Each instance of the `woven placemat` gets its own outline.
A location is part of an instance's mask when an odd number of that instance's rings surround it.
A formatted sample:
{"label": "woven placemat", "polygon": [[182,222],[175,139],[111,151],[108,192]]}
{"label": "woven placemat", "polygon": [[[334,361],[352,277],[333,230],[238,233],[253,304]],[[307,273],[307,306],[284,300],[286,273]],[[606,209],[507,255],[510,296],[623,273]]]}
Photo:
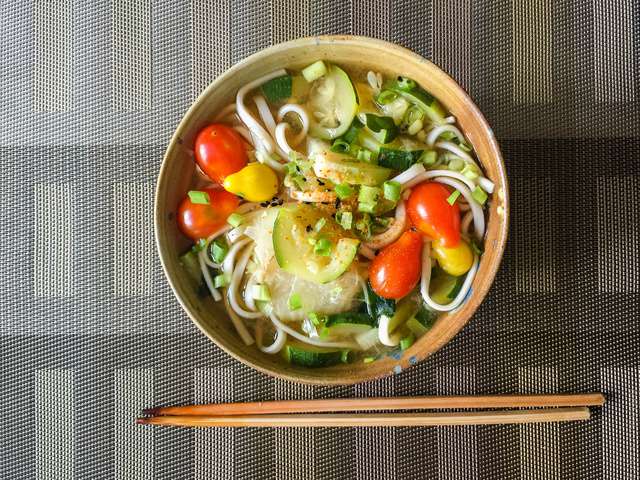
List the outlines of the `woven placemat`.
{"label": "woven placemat", "polygon": [[[94,479],[493,479],[639,479],[640,349],[640,4],[633,0],[554,1],[390,0],[212,0],[76,2],[69,0],[3,2],[0,25],[0,207],[0,342],[1,478],[49,480]],[[263,47],[296,37],[331,33],[351,33],[381,38],[405,45],[443,67],[469,91],[495,130],[507,163],[513,206],[510,240],[502,267],[489,296],[466,329],[433,358],[395,377],[353,387],[317,388],[276,381],[240,365],[206,340],[186,318],[163,278],[153,244],[152,196],[164,148],[182,115],[201,90],[227,67]],[[559,425],[440,428],[273,430],[156,430],[134,426],[131,421],[144,406],[205,401],[450,393],[604,391],[610,400],[589,422]]]}

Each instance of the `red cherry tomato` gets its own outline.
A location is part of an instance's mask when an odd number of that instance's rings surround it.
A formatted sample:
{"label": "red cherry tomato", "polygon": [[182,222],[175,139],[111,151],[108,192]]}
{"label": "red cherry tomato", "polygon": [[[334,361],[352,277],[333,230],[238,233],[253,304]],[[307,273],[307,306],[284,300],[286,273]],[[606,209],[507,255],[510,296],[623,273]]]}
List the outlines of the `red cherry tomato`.
{"label": "red cherry tomato", "polygon": [[232,128],[226,125],[220,124],[212,124],[201,130],[196,139],[195,144],[195,157],[198,164],[205,174],[214,181],[220,184],[224,181],[225,177],[240,170],[246,165],[248,160],[247,151],[247,145],[239,134]]}
{"label": "red cherry tomato", "polygon": [[224,225],[228,216],[236,210],[239,204],[239,198],[227,191],[208,188],[200,190],[209,194],[209,204],[193,204],[188,196],[182,201],[178,209],[178,221],[179,227],[183,234],[195,241],[209,236]]}
{"label": "red cherry tomato", "polygon": [[457,203],[450,205],[447,200],[451,194],[450,190],[442,184],[434,182],[424,182],[414,188],[407,202],[407,211],[413,225],[425,234],[435,240],[439,240],[444,247],[454,247],[460,242],[460,211]]}
{"label": "red cherry tomato", "polygon": [[423,245],[422,236],[417,232],[409,230],[404,232],[398,240],[384,248],[373,260],[369,269],[369,279],[371,286],[375,293],[384,298],[393,299],[399,299],[405,296],[415,287],[421,276],[421,257]]}

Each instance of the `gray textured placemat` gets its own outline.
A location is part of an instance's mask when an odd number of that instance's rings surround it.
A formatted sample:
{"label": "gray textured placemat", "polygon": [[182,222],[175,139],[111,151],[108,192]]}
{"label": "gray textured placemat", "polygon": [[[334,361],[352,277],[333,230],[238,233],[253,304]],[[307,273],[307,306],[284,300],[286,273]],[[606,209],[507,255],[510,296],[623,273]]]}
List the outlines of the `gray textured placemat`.
{"label": "gray textured placemat", "polygon": [[[1,478],[48,480],[93,479],[435,479],[639,479],[640,379],[639,360],[640,276],[640,6],[636,0],[551,1],[393,0],[204,1],[115,0],[107,1],[3,1],[0,14],[0,262]],[[393,378],[354,387],[314,388],[275,381],[234,362],[197,332],[180,309],[162,277],[152,240],[152,200],[154,183],[166,143],[186,108],[207,84],[230,65],[265,46],[298,36],[350,32],[398,42],[435,61],[461,82],[481,107],[498,136],[508,168],[513,204],[512,231],[503,265],[489,296],[466,329],[430,360]],[[588,422],[565,425],[395,429],[239,430],[155,430],[134,426],[131,421],[143,406],[178,402],[444,393],[599,391],[609,394],[609,403]]]}

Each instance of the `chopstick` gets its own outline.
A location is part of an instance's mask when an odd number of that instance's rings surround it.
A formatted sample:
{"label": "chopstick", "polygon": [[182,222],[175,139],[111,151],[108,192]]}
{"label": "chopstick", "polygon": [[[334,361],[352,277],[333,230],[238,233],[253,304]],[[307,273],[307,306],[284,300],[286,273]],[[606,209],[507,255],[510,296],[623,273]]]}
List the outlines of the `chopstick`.
{"label": "chopstick", "polygon": [[603,395],[599,393],[581,394],[519,395],[453,396],[392,397],[384,398],[358,398],[336,399],[294,400],[236,403],[226,403],[161,407],[144,410],[144,415],[218,416],[286,414],[361,411],[381,411],[440,409],[477,409],[500,408],[546,408],[588,406],[602,406],[605,400]]}
{"label": "chopstick", "polygon": [[191,427],[366,427],[376,426],[381,427],[470,425],[517,424],[552,422],[563,422],[590,419],[590,411],[586,406],[565,408],[526,410],[503,410],[472,412],[389,413],[363,414],[293,414],[285,415],[271,414],[263,415],[209,416],[202,415],[184,416],[169,415],[137,419],[137,423],[152,425]]}

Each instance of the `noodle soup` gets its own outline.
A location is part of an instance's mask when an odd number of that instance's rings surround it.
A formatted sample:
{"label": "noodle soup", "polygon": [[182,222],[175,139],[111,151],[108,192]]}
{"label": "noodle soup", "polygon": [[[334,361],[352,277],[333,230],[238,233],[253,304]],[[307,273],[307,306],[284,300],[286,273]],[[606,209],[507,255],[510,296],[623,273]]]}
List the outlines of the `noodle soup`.
{"label": "noodle soup", "polygon": [[215,113],[215,121],[200,131],[193,147],[198,168],[190,190],[178,208],[177,219],[181,232],[195,243],[180,259],[193,280],[193,287],[225,305],[237,333],[245,344],[298,366],[313,368],[353,362],[372,362],[391,352],[404,350],[430,329],[440,313],[457,310],[466,300],[482,254],[485,231],[485,208],[495,188],[475,160],[473,148],[456,125],[456,121],[431,94],[407,77],[384,78],[375,71],[350,71],[347,66],[318,61],[299,71],[278,70],[248,83],[238,91],[234,102]]}

